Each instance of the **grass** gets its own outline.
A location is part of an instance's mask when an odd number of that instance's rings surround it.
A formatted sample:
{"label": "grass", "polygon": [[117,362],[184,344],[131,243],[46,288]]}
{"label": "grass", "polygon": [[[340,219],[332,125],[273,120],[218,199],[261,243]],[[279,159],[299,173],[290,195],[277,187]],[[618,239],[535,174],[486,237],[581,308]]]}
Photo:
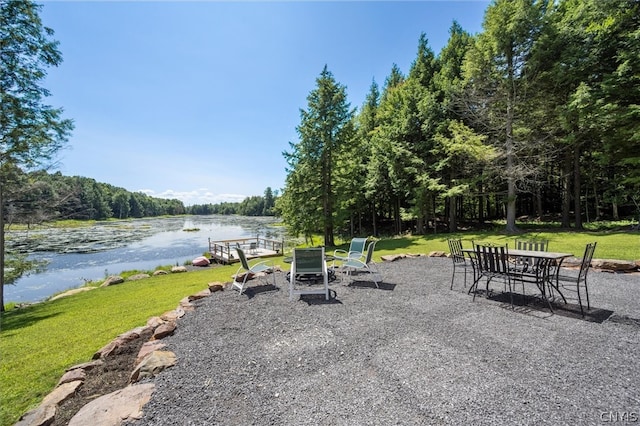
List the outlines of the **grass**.
{"label": "grass", "polygon": [[[217,281],[227,282],[238,267],[232,265],[185,273],[155,276],[150,278],[97,289],[72,296],[8,311],[1,316],[0,324],[0,426],[13,425],[23,413],[35,406],[51,391],[67,367],[90,360],[94,353],[118,335],[146,323],[147,319],[175,308],[182,298],[207,288],[207,283]],[[517,236],[523,238],[549,239],[551,251],[571,252],[580,257],[587,242],[598,241],[595,258],[609,258],[629,260],[640,259],[640,233],[603,230],[595,232],[573,232],[533,231]],[[386,254],[448,252],[447,239],[461,238],[465,247],[470,247],[472,241],[487,241],[514,246],[515,238],[494,232],[464,233],[381,239],[376,246],[375,260]],[[273,258],[274,263],[286,267],[281,258]],[[340,248],[348,248],[348,241],[343,241]],[[130,271],[119,275],[128,276],[137,271]]]}

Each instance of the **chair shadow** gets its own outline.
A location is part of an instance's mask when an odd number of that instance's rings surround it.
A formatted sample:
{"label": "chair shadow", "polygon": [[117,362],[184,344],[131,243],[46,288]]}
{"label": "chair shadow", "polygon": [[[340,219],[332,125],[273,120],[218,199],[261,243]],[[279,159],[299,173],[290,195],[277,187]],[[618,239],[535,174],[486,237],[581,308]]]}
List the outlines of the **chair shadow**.
{"label": "chair shadow", "polygon": [[381,282],[379,282],[377,288],[375,283],[371,281],[359,280],[353,280],[346,286],[352,288],[368,288],[389,291],[394,291],[396,284]]}
{"label": "chair shadow", "polygon": [[337,298],[337,294],[335,290],[329,289],[329,300],[327,300],[323,294],[306,294],[300,295],[300,300],[304,301],[309,305],[327,305],[342,304],[342,302]]}
{"label": "chair shadow", "polygon": [[610,310],[592,307],[589,309],[584,308],[585,316],[582,316],[579,304],[550,301],[553,312],[550,311],[547,302],[538,296],[530,295],[523,295],[518,293],[500,292],[490,292],[487,299],[501,303],[506,308],[511,309],[511,295],[513,298],[513,308],[520,313],[529,314],[536,314],[544,313],[548,316],[553,314],[594,323],[602,323],[611,317],[614,312]]}
{"label": "chair shadow", "polygon": [[260,294],[270,292],[276,291],[280,291],[280,287],[278,287],[272,284],[264,284],[245,288],[243,294],[247,296],[248,300]]}

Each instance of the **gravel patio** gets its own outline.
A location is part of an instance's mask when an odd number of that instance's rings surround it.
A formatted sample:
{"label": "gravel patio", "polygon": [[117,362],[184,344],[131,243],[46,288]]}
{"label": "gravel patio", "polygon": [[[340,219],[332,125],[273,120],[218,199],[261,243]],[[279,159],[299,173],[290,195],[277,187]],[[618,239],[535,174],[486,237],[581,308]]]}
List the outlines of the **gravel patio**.
{"label": "gravel patio", "polygon": [[640,276],[590,271],[589,279],[592,310],[586,320],[575,314],[575,308],[559,306],[553,314],[529,297],[525,305],[517,295],[514,310],[502,294],[502,282],[495,283],[496,297],[476,297],[475,302],[463,286],[462,275],[457,276],[454,290],[449,290],[452,270],[451,259],[419,257],[378,264],[384,280],[379,289],[368,281],[347,281],[331,283],[336,298],[326,303],[321,297],[311,296],[289,302],[285,273],[277,273],[277,288],[252,280],[247,293],[239,296],[237,291],[222,291],[197,302],[198,308],[180,320],[175,334],[163,340],[178,357],[178,364],[151,380],[157,388],[137,425],[488,425],[518,424],[581,425],[640,420],[640,350]]}

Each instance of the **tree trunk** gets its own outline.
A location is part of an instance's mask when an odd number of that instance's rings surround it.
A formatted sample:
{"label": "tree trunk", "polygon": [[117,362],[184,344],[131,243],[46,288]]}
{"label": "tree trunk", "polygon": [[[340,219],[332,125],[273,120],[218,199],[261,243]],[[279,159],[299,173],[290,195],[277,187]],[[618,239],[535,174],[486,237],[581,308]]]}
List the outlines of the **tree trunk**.
{"label": "tree trunk", "polygon": [[452,232],[457,232],[458,228],[457,227],[457,210],[457,197],[450,197],[448,198],[449,204],[449,231]]}
{"label": "tree trunk", "polygon": [[579,147],[575,148],[574,155],[573,169],[574,185],[575,226],[575,230],[582,230],[583,228],[582,218],[581,199],[581,186],[580,163],[580,152]]}
{"label": "tree trunk", "polygon": [[4,277],[5,263],[5,227],[4,212],[3,187],[0,181],[0,312],[5,312],[4,301],[4,285],[5,281]]}
{"label": "tree trunk", "polygon": [[570,158],[570,154],[568,149],[565,154],[563,171],[562,176],[562,215],[561,226],[564,228],[570,228],[570,208],[571,204],[570,187],[571,165]]}
{"label": "tree trunk", "polygon": [[515,95],[513,87],[515,79],[514,70],[513,47],[508,52],[507,56],[508,76],[509,91],[508,95],[505,127],[506,133],[506,138],[505,145],[507,166],[506,164],[507,182],[507,195],[506,230],[507,234],[514,234],[518,232],[516,225],[516,191],[517,191],[514,173],[515,169],[515,160],[513,130]]}

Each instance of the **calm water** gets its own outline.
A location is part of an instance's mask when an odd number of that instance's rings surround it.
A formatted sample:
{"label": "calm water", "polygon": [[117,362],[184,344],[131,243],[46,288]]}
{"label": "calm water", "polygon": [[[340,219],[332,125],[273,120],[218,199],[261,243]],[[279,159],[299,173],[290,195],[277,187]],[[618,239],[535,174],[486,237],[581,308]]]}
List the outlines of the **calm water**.
{"label": "calm water", "polygon": [[[68,253],[34,252],[29,255],[34,258],[46,259],[49,261],[45,272],[23,277],[14,285],[6,285],[4,291],[5,302],[33,302],[42,300],[61,291],[81,286],[87,281],[98,280],[127,270],[150,270],[162,265],[181,265],[208,251],[208,239],[219,240],[260,236],[268,238],[282,239],[283,228],[270,226],[276,221],[272,218],[244,218],[221,216],[193,216],[188,218],[173,218],[145,220],[145,225],[149,224],[153,231],[151,236],[143,236],[137,241],[124,243],[121,247],[90,253]],[[188,232],[183,229],[200,229]]]}

